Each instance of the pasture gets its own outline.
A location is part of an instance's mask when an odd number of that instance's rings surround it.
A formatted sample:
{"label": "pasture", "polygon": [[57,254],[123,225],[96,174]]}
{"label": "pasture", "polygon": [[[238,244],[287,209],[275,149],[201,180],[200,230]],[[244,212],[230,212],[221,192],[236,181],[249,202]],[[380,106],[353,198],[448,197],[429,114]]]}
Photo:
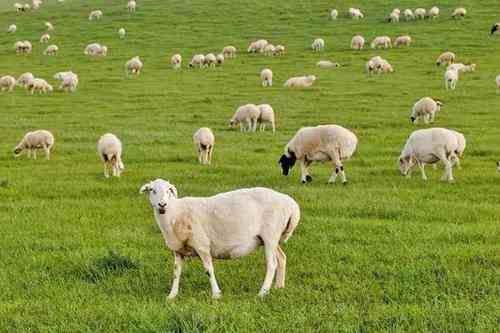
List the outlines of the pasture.
{"label": "pasture", "polygon": [[[490,25],[500,20],[500,3],[494,0],[430,1],[292,1],[254,0],[245,1],[139,0],[136,14],[126,12],[126,1],[90,0],[45,0],[39,11],[16,15],[11,0],[0,1],[0,74],[17,76],[29,71],[57,86],[52,77],[56,72],[71,70],[79,74],[80,82],[77,92],[32,96],[19,87],[12,93],[0,93],[0,332],[312,332],[432,331],[437,332],[494,332],[500,325],[500,175],[494,168],[500,157],[500,96],[496,95],[494,77],[500,73],[500,35],[489,37]],[[184,267],[178,300],[167,302],[173,259],[156,224],[147,198],[138,193],[142,183],[161,177],[176,185],[180,196],[206,196],[243,187],[265,186],[290,195],[301,205],[302,221],[284,249],[288,257],[286,289],[274,290],[262,300],[257,295],[266,270],[262,250],[239,260],[215,260],[215,271],[224,296],[212,301],[208,279],[199,260],[190,260]],[[433,96],[445,102],[433,126],[459,130],[468,138],[461,170],[454,169],[455,183],[440,182],[442,170],[427,169],[428,182],[422,181],[417,171],[410,180],[398,174],[398,156],[410,132],[430,125],[411,125],[409,118],[412,105],[423,96]],[[360,141],[354,158],[344,163],[349,185],[326,184],[332,169],[330,163],[312,165],[313,183],[300,185],[298,165],[284,178],[277,162],[287,142],[300,127],[336,123],[355,132]],[[271,103],[277,115],[277,132],[245,133],[229,128],[229,120],[238,106],[247,103]],[[116,133],[123,142],[125,170],[121,178],[104,179],[95,143],[106,132]],[[13,148],[27,131],[44,128],[56,135],[51,161],[12,157]],[[455,91],[444,91],[443,69],[434,65],[439,53],[449,50],[456,53],[459,61],[477,63],[476,72],[462,75]],[[410,35],[415,40],[410,48],[353,51],[348,48],[354,34],[362,34],[368,43],[377,35]],[[188,60],[196,53],[218,52],[231,43],[239,49],[237,57],[214,69],[187,69]],[[211,128],[217,136],[212,166],[199,166],[191,135],[203,125]],[[439,19],[388,24],[383,21],[393,8],[429,8],[437,4],[442,11]],[[250,41],[261,38],[287,46],[286,56],[269,57],[245,53]],[[378,54],[392,63],[395,73],[369,77],[364,70],[365,61]],[[58,56],[45,57],[39,39],[48,20],[56,27],[50,42],[60,47]],[[319,78],[311,88],[291,90],[281,86],[288,77],[313,74]],[[139,77],[126,77],[124,63],[138,54],[145,64]],[[85,57],[84,47],[93,41],[108,45],[108,57]],[[32,40],[33,54],[17,56],[12,46],[18,40]],[[262,88],[258,73],[267,66],[274,71],[274,87]],[[349,6],[360,6],[367,18],[355,22],[345,16]],[[460,4],[469,11],[464,20],[452,20],[449,13]],[[319,70],[315,62],[330,59],[343,65],[333,70]],[[318,36],[326,40],[326,51],[313,53],[309,46]],[[170,69],[170,55],[183,54],[183,70]],[[88,13],[96,8],[105,12],[102,21],[88,22]],[[339,9],[339,18],[333,22],[327,14],[332,7]],[[12,22],[18,25],[15,35],[4,32]],[[125,27],[128,34],[124,40],[118,38],[117,29]]]}

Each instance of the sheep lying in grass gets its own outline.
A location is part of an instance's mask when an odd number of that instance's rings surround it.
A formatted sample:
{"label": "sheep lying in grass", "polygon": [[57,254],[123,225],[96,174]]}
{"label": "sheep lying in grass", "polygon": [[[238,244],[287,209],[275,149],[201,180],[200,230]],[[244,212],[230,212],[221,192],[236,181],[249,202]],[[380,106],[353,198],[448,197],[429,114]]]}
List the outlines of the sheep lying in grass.
{"label": "sheep lying in grass", "polygon": [[247,50],[248,53],[261,53],[263,52],[265,47],[269,44],[267,40],[263,39],[252,42],[251,44],[250,44]]}
{"label": "sheep lying in grass", "polygon": [[465,17],[467,12],[465,8],[461,7],[459,7],[454,10],[452,14],[452,18],[463,18]]}
{"label": "sheep lying in grass", "polygon": [[171,57],[171,61],[170,62],[173,68],[174,69],[176,70],[181,68],[182,62],[182,56],[179,54],[175,54]]}
{"label": "sheep lying in grass", "polygon": [[106,133],[98,139],[97,149],[98,153],[102,160],[104,165],[104,174],[105,178],[109,178],[108,168],[112,168],[112,176],[120,177],[124,169],[124,165],[121,158],[122,154],[122,144],[118,137],[110,133]]}
{"label": "sheep lying in grass", "polygon": [[276,288],[285,287],[286,257],[280,245],[289,239],[300,220],[300,207],[290,196],[265,188],[251,188],[222,193],[212,197],[200,198],[191,197],[177,198],[177,188],[168,182],[160,179],[142,185],[140,193],[148,193],[150,203],[154,211],[154,215],[164,237],[167,247],[174,252],[175,261],[172,286],[168,298],[173,299],[177,296],[182,268],[185,257],[199,256],[210,281],[213,298],[221,298],[221,292],[214,273],[213,258],[229,259],[242,257],[252,253],[260,244],[264,246],[267,267],[264,281],[259,293],[261,297],[269,292],[276,274]]}
{"label": "sheep lying in grass", "polygon": [[42,149],[45,151],[46,159],[50,161],[50,151],[54,143],[54,137],[50,131],[44,130],[36,130],[38,131],[28,132],[14,149],[14,154],[17,158],[21,154],[23,150],[27,150],[28,157],[31,158],[31,155],[33,155],[33,159],[36,159],[36,149]]}
{"label": "sheep lying in grass", "polygon": [[204,68],[205,66],[205,56],[202,54],[198,54],[193,56],[189,64],[189,67],[192,68],[196,68],[196,67],[200,68]]}
{"label": "sheep lying in grass", "polygon": [[449,65],[450,64],[454,63],[456,58],[456,55],[452,52],[447,51],[439,55],[439,56],[436,60],[436,65],[439,66],[443,64]]}
{"label": "sheep lying in grass", "polygon": [[98,43],[91,43],[85,48],[84,53],[85,55],[96,56],[106,56],[108,51],[107,47]]}
{"label": "sheep lying in grass", "polygon": [[53,45],[50,45],[45,49],[44,54],[50,56],[56,55],[59,49],[57,45],[51,44]]}
{"label": "sheep lying in grass", "polygon": [[23,73],[17,80],[17,85],[25,88],[27,87],[29,82],[35,78],[33,74],[29,72],[25,72],[27,73]]}
{"label": "sheep lying in grass", "polygon": [[126,30],[124,28],[120,28],[118,31],[118,34],[121,39],[124,39],[126,36]]}
{"label": "sheep lying in grass", "polygon": [[327,60],[322,60],[316,63],[317,68],[318,67],[324,69],[328,69],[340,67],[340,64]]}
{"label": "sheep lying in grass", "polygon": [[225,58],[234,58],[236,55],[237,49],[233,46],[229,45],[229,46],[224,47],[222,52]]}
{"label": "sheep lying in grass", "polygon": [[434,123],[435,115],[440,109],[443,104],[441,101],[433,99],[429,97],[423,97],[414,104],[411,114],[410,119],[413,124],[417,124],[419,119],[423,119],[427,125],[429,122]]}
{"label": "sheep lying in grass", "polygon": [[378,36],[372,41],[371,46],[372,49],[377,48],[385,48],[385,49],[393,47],[392,46],[392,45],[390,37],[386,36]]}
{"label": "sheep lying in grass", "polygon": [[353,37],[351,41],[351,49],[358,50],[362,50],[364,46],[365,42],[365,40],[361,35],[357,35]]}
{"label": "sheep lying in grass", "polygon": [[284,153],[279,160],[282,169],[283,175],[287,176],[298,159],[301,163],[301,182],[304,183],[313,181],[308,169],[313,161],[321,161],[319,162],[331,161],[335,168],[328,182],[334,183],[339,172],[344,185],[347,181],[342,161],[350,158],[354,153],[357,146],[358,140],[355,134],[348,130],[338,125],[322,125],[314,127],[305,127],[300,129],[285,147]]}
{"label": "sheep lying in grass", "polygon": [[199,163],[207,165],[211,164],[212,155],[215,142],[215,137],[211,129],[205,127],[199,129],[194,133],[193,137],[193,141],[197,150]]}
{"label": "sheep lying in grass", "polygon": [[275,133],[275,117],[273,108],[268,104],[262,104],[257,106],[259,110],[260,114],[259,115],[258,122],[260,125],[260,131],[265,131],[266,125],[266,124],[270,124],[272,128],[273,133]]}
{"label": "sheep lying in grass", "polygon": [[325,44],[324,40],[320,38],[314,40],[311,46],[312,50],[316,52],[324,50]]}
{"label": "sheep lying in grass", "polygon": [[399,167],[402,174],[410,178],[411,170],[416,164],[420,168],[423,180],[427,180],[424,168],[426,164],[433,164],[441,161],[445,167],[445,172],[441,180],[453,181],[452,168],[457,158],[457,151],[459,147],[457,136],[453,131],[442,128],[431,128],[418,130],[413,132],[408,139],[399,159]]}
{"label": "sheep lying in grass", "polygon": [[95,10],[90,13],[88,19],[90,20],[88,21],[98,20],[102,19],[103,15],[103,12],[100,10]]}
{"label": "sheep lying in grass", "polygon": [[449,70],[446,70],[445,75],[444,73],[445,89],[447,90],[449,89],[454,90],[459,79],[459,74],[458,70],[454,70],[453,69]]}
{"label": "sheep lying in grass", "polygon": [[262,86],[265,87],[270,87],[272,86],[273,78],[273,73],[270,69],[266,68],[261,71],[260,77],[262,82]]}
{"label": "sheep lying in grass", "polygon": [[128,11],[131,12],[135,12],[136,10],[136,1],[134,0],[129,0],[127,6]]}
{"label": "sheep lying in grass", "polygon": [[125,64],[126,70],[127,75],[139,75],[143,67],[143,62],[141,61],[139,56],[136,56],[131,59]]}
{"label": "sheep lying in grass", "polygon": [[68,72],[61,72],[54,74],[54,78],[61,81],[61,83],[59,87],[59,90],[67,91],[71,92],[75,92],[77,88],[79,80],[77,74],[74,73],[70,71]]}
{"label": "sheep lying in grass", "polygon": [[492,27],[490,31],[490,35],[492,35],[496,33],[499,33],[500,31],[500,23],[495,23]]}
{"label": "sheep lying in grass", "polygon": [[42,35],[40,39],[40,43],[48,43],[51,37],[50,36],[48,33],[46,33]]}
{"label": "sheep lying in grass", "polygon": [[37,92],[41,94],[52,93],[54,88],[43,79],[38,78],[34,78],[27,83],[27,87],[28,91],[33,95],[36,91]]}
{"label": "sheep lying in grass", "polygon": [[260,110],[256,105],[252,104],[246,104],[238,108],[233,116],[230,121],[230,125],[231,127],[235,126],[239,124],[241,132],[247,131],[248,132],[255,132],[260,114]]}
{"label": "sheep lying in grass", "polygon": [[307,75],[309,76],[293,77],[291,78],[286,81],[284,85],[285,87],[296,88],[306,88],[312,86],[316,79],[316,76],[312,75]]}
{"label": "sheep lying in grass", "polygon": [[17,26],[15,24],[11,24],[8,28],[7,32],[10,33],[15,33],[17,30]]}
{"label": "sheep lying in grass", "polygon": [[16,85],[16,79],[13,77],[9,75],[1,77],[0,78],[0,88],[2,92],[5,91],[12,92],[14,89]]}
{"label": "sheep lying in grass", "polygon": [[409,36],[405,35],[403,36],[399,36],[395,39],[394,44],[395,47],[406,46],[410,46],[411,42],[412,42],[412,38]]}

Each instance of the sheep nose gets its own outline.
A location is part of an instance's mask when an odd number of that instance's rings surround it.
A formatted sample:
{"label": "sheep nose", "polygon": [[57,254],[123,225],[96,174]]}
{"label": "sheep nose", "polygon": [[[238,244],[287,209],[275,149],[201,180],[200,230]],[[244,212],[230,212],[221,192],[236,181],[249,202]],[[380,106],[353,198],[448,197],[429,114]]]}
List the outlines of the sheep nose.
{"label": "sheep nose", "polygon": [[165,203],[160,203],[158,204],[160,208],[165,208],[167,204]]}

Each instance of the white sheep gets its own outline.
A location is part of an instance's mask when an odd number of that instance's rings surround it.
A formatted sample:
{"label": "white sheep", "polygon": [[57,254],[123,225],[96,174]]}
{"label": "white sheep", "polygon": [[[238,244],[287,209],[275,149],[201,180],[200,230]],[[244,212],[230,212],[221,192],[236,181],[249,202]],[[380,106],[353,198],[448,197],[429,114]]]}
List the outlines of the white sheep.
{"label": "white sheep", "polygon": [[272,44],[267,44],[264,48],[263,52],[265,56],[270,56],[274,55],[276,47]]}
{"label": "white sheep", "polygon": [[133,74],[134,75],[139,75],[143,67],[143,62],[141,61],[139,56],[134,56],[136,57],[131,58],[125,65],[127,75]]}
{"label": "white sheep", "polygon": [[265,131],[266,125],[267,124],[271,124],[272,130],[274,134],[275,132],[275,116],[273,108],[268,104],[262,104],[257,106],[260,112],[260,114],[258,120],[259,125],[260,123],[259,130],[261,131]]}
{"label": "white sheep", "polygon": [[248,53],[262,53],[265,47],[268,43],[268,41],[264,39],[263,39],[252,42],[251,44],[250,44],[247,50]]}
{"label": "white sheep", "polygon": [[90,22],[91,21],[96,20],[100,20],[103,16],[103,12],[100,10],[95,10],[90,13],[88,18]]}
{"label": "white sheep", "polygon": [[286,81],[284,85],[286,87],[295,87],[304,88],[312,86],[312,85],[316,79],[316,76],[312,75],[307,75],[309,76],[293,77],[291,78]]}
{"label": "white sheep", "polygon": [[495,81],[497,89],[497,94],[500,94],[500,75],[497,75]]}
{"label": "white sheep", "polygon": [[465,8],[461,7],[459,7],[454,10],[452,14],[452,17],[456,19],[457,18],[464,18],[466,16],[467,12]]}
{"label": "white sheep", "polygon": [[45,25],[47,29],[47,31],[53,31],[55,30],[53,25],[52,24],[52,23],[47,21],[46,23],[45,21]]}
{"label": "white sheep", "polygon": [[352,37],[351,42],[351,49],[358,50],[362,50],[364,46],[365,42],[365,39],[360,35],[356,35]]}
{"label": "white sheep", "polygon": [[451,64],[455,62],[456,56],[453,52],[448,52],[450,51],[446,52],[445,52],[440,55],[439,56],[436,60],[436,65],[439,66],[442,64],[447,64],[447,65]]}
{"label": "white sheep", "polygon": [[198,54],[193,56],[189,64],[190,69],[191,68],[196,67],[201,68],[205,67],[205,56],[202,54]]}
{"label": "white sheep", "polygon": [[71,92],[75,92],[77,88],[79,82],[78,77],[78,75],[70,71],[71,72],[62,72],[55,75],[61,75],[60,79],[61,83],[59,87],[59,90],[67,91]]}
{"label": "white sheep", "polygon": [[336,20],[338,16],[338,12],[337,9],[332,9],[330,12],[330,17],[332,20]]}
{"label": "white sheep", "polygon": [[405,36],[397,36],[399,37],[395,38],[394,45],[395,47],[404,46],[410,46],[411,42],[412,42],[412,38],[409,36],[407,35],[403,35]]}
{"label": "white sheep", "polygon": [[386,36],[378,36],[372,41],[371,46],[372,49],[377,48],[386,48],[384,49],[390,48],[392,47],[392,43],[390,37]]}
{"label": "white sheep", "polygon": [[12,76],[8,75],[6,76],[0,77],[0,87],[2,92],[5,91],[12,92],[14,89],[16,85],[16,79]]}
{"label": "white sheep", "polygon": [[220,65],[224,64],[225,60],[224,54],[220,53],[216,55],[216,61],[218,65]]}
{"label": "white sheep", "polygon": [[453,63],[449,65],[448,64],[447,70],[455,70],[455,71],[467,73],[468,72],[474,72],[476,67],[476,64],[467,64],[467,65],[460,63]]}
{"label": "white sheep", "polygon": [[24,7],[23,5],[18,3],[14,3],[13,5],[17,13],[23,12],[24,11]]}
{"label": "white sheep", "polygon": [[50,56],[56,55],[59,49],[57,45],[51,44],[53,45],[50,45],[45,49],[44,54]]}
{"label": "white sheep", "polygon": [[10,33],[15,33],[17,30],[17,26],[15,24],[11,24],[8,28],[7,32]]}
{"label": "white sheep", "polygon": [[399,22],[400,18],[400,13],[399,9],[395,10],[392,11],[387,19],[387,21],[391,23],[395,23]]}
{"label": "white sheep", "polygon": [[193,137],[193,141],[198,153],[198,157],[199,163],[207,165],[211,164],[212,157],[215,141],[215,136],[210,128],[203,127],[199,129],[194,133]]}
{"label": "white sheep", "polygon": [[46,93],[52,93],[54,88],[43,79],[38,78],[34,78],[28,82],[26,87],[31,94],[32,95],[36,92],[41,93],[39,94]]}
{"label": "white sheep", "polygon": [[271,87],[273,82],[273,71],[267,68],[261,71],[260,77],[262,82],[262,86],[265,87]]}
{"label": "white sheep", "polygon": [[349,130],[337,125],[321,125],[314,127],[305,127],[300,129],[285,147],[284,152],[279,161],[282,169],[283,175],[287,176],[290,170],[298,159],[301,163],[301,176],[300,178],[302,183],[311,182],[312,178],[309,172],[309,167],[313,161],[318,161],[323,162],[330,161],[335,168],[330,177],[328,183],[334,183],[339,172],[344,185],[347,181],[342,161],[349,159],[354,153],[357,146],[358,140],[355,134]]}
{"label": "white sheep", "polygon": [[45,151],[46,159],[50,161],[50,151],[54,144],[54,137],[52,133],[46,130],[38,130],[26,133],[24,137],[14,149],[14,154],[16,158],[21,154],[23,150],[26,150],[29,158],[33,155],[33,159],[37,159],[36,152],[37,149],[42,149]]}
{"label": "white sheep", "polygon": [[23,73],[17,80],[17,84],[18,86],[26,88],[29,82],[35,78],[33,74],[29,72],[25,72],[27,73]]}
{"label": "white sheep", "polygon": [[394,72],[394,70],[392,66],[388,61],[384,59],[380,67],[380,72],[383,73],[390,73]]}
{"label": "white sheep", "polygon": [[414,14],[416,19],[425,19],[426,15],[426,9],[422,8],[417,8],[416,10],[415,8]]}
{"label": "white sheep", "polygon": [[436,6],[434,6],[429,10],[428,15],[428,17],[434,19],[438,18],[440,13],[440,9]]}
{"label": "white sheep", "polygon": [[374,72],[380,73],[381,71],[382,66],[385,60],[379,56],[374,56],[376,57],[373,57],[366,63],[365,68],[368,73],[368,74],[372,74]]}
{"label": "white sheep", "polygon": [[224,47],[222,52],[225,57],[228,58],[234,58],[236,55],[237,49],[233,46],[229,45]]}
{"label": "white sheep", "polygon": [[135,12],[136,10],[136,1],[134,0],[129,0],[127,6],[128,11],[131,12]]}
{"label": "white sheep", "polygon": [[48,33],[46,33],[42,35],[40,39],[40,43],[48,43],[51,37],[50,36]]}
{"label": "white sheep", "polygon": [[123,27],[119,29],[118,32],[119,37],[122,39],[126,37],[126,31]]}
{"label": "white sheep", "polygon": [[235,126],[239,124],[241,132],[247,131],[248,132],[255,132],[260,114],[260,110],[256,105],[252,104],[247,104],[239,107],[236,111],[230,121],[230,125],[231,127]]}
{"label": "white sheep", "polygon": [[210,54],[205,55],[205,60],[204,65],[207,67],[212,67],[212,68],[216,66],[217,62],[217,58],[216,57],[213,53],[208,53]]}
{"label": "white sheep", "polygon": [[435,115],[440,109],[443,104],[441,101],[433,99],[429,97],[423,97],[415,103],[413,107],[411,112],[410,119],[413,124],[417,124],[419,119],[423,119],[427,125],[429,122],[434,123]]}
{"label": "white sheep", "polygon": [[360,9],[356,8],[350,8],[349,7],[348,14],[352,19],[360,19],[364,18],[364,14],[362,13]]}
{"label": "white sheep", "polygon": [[324,49],[325,45],[325,41],[321,38],[318,38],[314,40],[311,46],[312,50],[316,52],[318,51],[322,51]]}
{"label": "white sheep", "polygon": [[300,220],[300,207],[290,196],[265,188],[257,188],[241,189],[204,198],[187,197],[178,199],[176,186],[160,179],[142,185],[139,193],[147,193],[156,221],[160,228],[167,247],[174,252],[175,259],[172,286],[168,298],[173,299],[177,296],[184,258],[195,256],[199,257],[209,278],[213,299],[221,298],[221,291],[216,280],[213,263],[213,258],[229,259],[242,257],[250,254],[258,247],[263,245],[266,259],[266,275],[258,296],[264,297],[270,290],[274,279],[276,288],[285,288],[286,256],[280,245],[289,239]]}
{"label": "white sheep", "polygon": [[341,64],[337,63],[327,60],[321,60],[316,63],[316,66],[323,69],[328,69],[340,67],[340,65]]}
{"label": "white sheep", "polygon": [[28,41],[18,41],[15,43],[15,47],[16,53],[21,53],[28,54],[32,52],[32,44]]}
{"label": "white sheep", "polygon": [[94,43],[87,45],[87,46],[84,51],[85,56],[86,55],[95,56],[106,56],[107,54],[107,47],[98,43]]}
{"label": "white sheep", "polygon": [[276,55],[280,56],[285,54],[285,46],[281,45],[276,45],[274,52],[274,55]]}
{"label": "white sheep", "polygon": [[171,61],[170,62],[173,68],[174,69],[176,70],[181,68],[182,64],[182,56],[179,54],[175,54],[171,57]]}
{"label": "white sheep", "polygon": [[456,70],[450,69],[452,70],[446,70],[445,74],[444,75],[445,87],[447,91],[449,89],[454,90],[456,87],[456,83],[458,82],[459,76],[459,72]]}
{"label": "white sheep", "polygon": [[97,151],[103,162],[104,166],[104,174],[105,178],[109,178],[108,168],[112,168],[112,176],[120,177],[124,169],[124,165],[122,161],[122,144],[118,137],[110,133],[106,133],[99,138],[97,145]]}
{"label": "white sheep", "polygon": [[410,177],[412,168],[417,164],[420,169],[423,180],[428,180],[424,169],[426,164],[433,164],[441,161],[445,167],[445,172],[441,180],[453,181],[452,168],[456,162],[457,156],[457,151],[459,148],[457,136],[454,132],[444,128],[428,128],[414,131],[409,137],[401,153],[399,160],[399,165],[400,171],[405,177]]}
{"label": "white sheep", "polygon": [[406,21],[414,20],[415,18],[415,16],[412,10],[410,9],[405,9],[403,13],[404,17],[405,17]]}

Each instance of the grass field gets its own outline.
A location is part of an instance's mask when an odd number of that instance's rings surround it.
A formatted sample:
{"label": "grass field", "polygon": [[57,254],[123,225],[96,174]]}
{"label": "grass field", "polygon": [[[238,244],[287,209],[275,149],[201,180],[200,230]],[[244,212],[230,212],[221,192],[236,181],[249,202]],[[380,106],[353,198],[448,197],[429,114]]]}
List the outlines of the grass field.
{"label": "grass field", "polygon": [[[494,332],[500,325],[500,175],[495,170],[495,161],[500,158],[500,97],[495,94],[494,77],[500,73],[500,38],[487,35],[492,23],[499,21],[500,3],[495,0],[440,1],[441,17],[435,21],[384,23],[383,18],[396,6],[402,9],[436,5],[431,1],[322,1],[224,0],[213,2],[194,0],[141,0],[136,14],[127,14],[124,1],[96,0],[66,0],[63,4],[48,0],[39,11],[19,16],[12,9],[12,0],[0,3],[0,30],[15,22],[19,31],[14,35],[0,33],[0,75],[19,75],[27,70],[54,83],[53,73],[70,69],[79,74],[80,85],[77,93],[31,96],[19,88],[0,98],[0,332],[312,332],[432,331],[437,332]],[[288,256],[287,286],[262,300],[256,296],[265,274],[263,251],[237,261],[215,261],[216,274],[223,292],[222,300],[211,301],[209,282],[198,259],[186,263],[178,300],[166,302],[174,258],[165,247],[147,199],[137,193],[142,184],[159,176],[177,185],[180,196],[206,196],[242,187],[266,186],[291,195],[302,205],[302,222],[284,249]],[[452,128],[465,133],[468,143],[461,170],[455,170],[455,183],[440,182],[441,170],[428,169],[429,180],[424,183],[416,172],[410,180],[400,177],[396,161],[408,135],[417,128],[408,121],[412,104],[424,95],[438,97],[445,103],[433,126]],[[355,157],[345,164],[349,185],[326,185],[331,166],[313,164],[314,182],[301,186],[297,167],[288,178],[281,175],[277,162],[286,143],[301,126],[334,123],[353,130],[361,140]],[[277,114],[277,132],[245,134],[229,128],[228,121],[238,105],[249,103],[270,103]],[[123,142],[125,170],[122,178],[105,180],[96,150],[97,138],[108,131],[117,134]],[[12,149],[27,131],[42,128],[51,130],[57,138],[51,161],[12,157]],[[193,54],[219,51],[230,43],[242,51],[222,67],[212,70],[170,70],[169,57],[179,51],[187,62]],[[434,60],[444,50],[454,50],[460,62],[476,62],[477,72],[463,76],[454,92],[444,91],[443,69],[435,67]],[[369,41],[376,36],[410,34],[415,40],[410,49],[350,51],[350,38],[359,32]],[[217,137],[212,167],[198,166],[191,136],[201,126],[211,127]],[[287,56],[274,58],[244,54],[249,41],[261,38],[287,46]],[[375,54],[391,61],[396,73],[369,78],[364,72],[364,63]],[[56,57],[45,57],[38,41],[48,19],[56,26],[51,41],[61,48]],[[290,91],[281,86],[288,77],[313,73],[319,78],[311,89]],[[146,65],[140,77],[126,78],[124,62],[139,54]],[[87,58],[82,51],[89,42],[99,42],[109,47],[107,58]],[[12,48],[16,40],[31,39],[35,48],[30,56],[17,56]],[[258,73],[266,66],[274,71],[275,87],[262,89]],[[360,6],[368,17],[360,22],[344,17],[349,6]],[[319,59],[331,59],[344,65],[337,70],[319,70],[314,66]],[[314,55],[308,48],[317,36],[326,39],[326,51]],[[465,20],[453,21],[449,13],[460,4],[470,11]],[[98,23],[86,20],[91,9],[103,9],[104,19]],[[334,5],[341,14],[337,21],[328,20],[328,10]],[[116,31],[123,25],[129,36],[120,41]]]}

